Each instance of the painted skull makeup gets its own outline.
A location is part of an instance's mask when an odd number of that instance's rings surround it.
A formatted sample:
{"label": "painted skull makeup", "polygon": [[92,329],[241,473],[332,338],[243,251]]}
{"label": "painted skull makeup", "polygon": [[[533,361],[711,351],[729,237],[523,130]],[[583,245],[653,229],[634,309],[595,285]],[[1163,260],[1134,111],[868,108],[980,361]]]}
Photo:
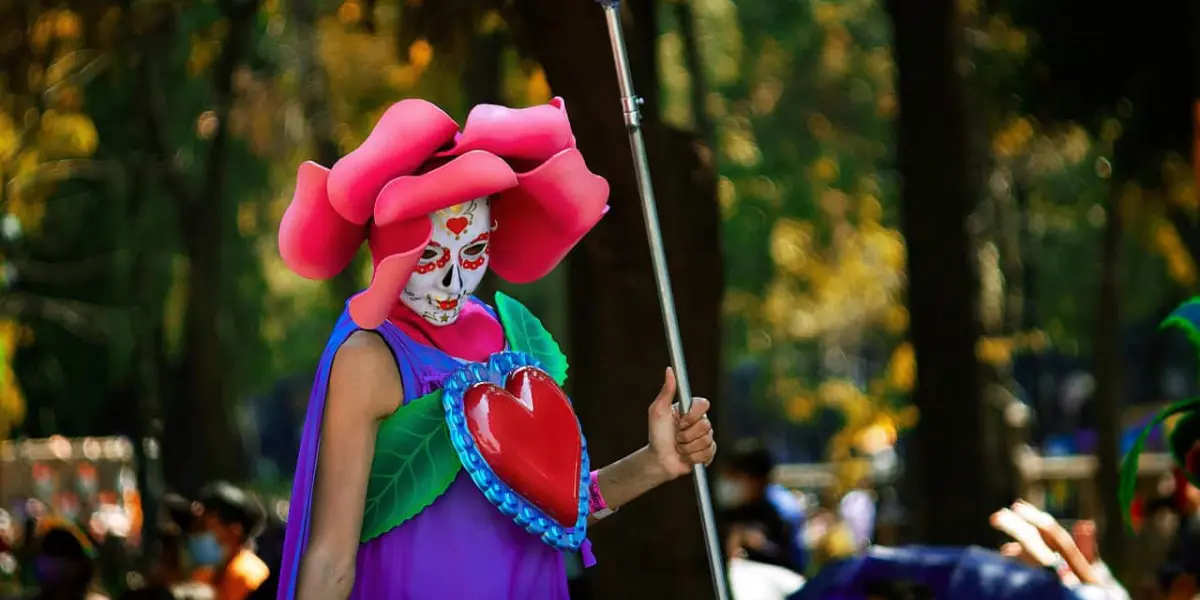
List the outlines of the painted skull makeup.
{"label": "painted skull makeup", "polygon": [[475,291],[487,269],[490,257],[489,240],[493,228],[488,197],[474,200],[438,211],[430,215],[433,225],[432,237],[401,295],[401,302],[432,324],[442,326],[455,323],[469,295]]}

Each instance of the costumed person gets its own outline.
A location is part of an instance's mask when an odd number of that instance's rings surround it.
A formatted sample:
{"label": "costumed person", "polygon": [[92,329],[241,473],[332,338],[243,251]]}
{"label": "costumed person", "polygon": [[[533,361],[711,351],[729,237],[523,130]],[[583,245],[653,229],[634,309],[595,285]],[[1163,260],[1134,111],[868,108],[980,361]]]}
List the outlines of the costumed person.
{"label": "costumed person", "polygon": [[539,321],[517,301],[497,293],[494,309],[472,295],[487,270],[512,283],[532,282],[549,273],[607,211],[608,184],[589,170],[576,146],[562,99],[522,110],[482,104],[470,112],[463,130],[436,105],[414,98],[390,106],[364,143],[329,169],[310,162],[300,166],[295,196],[280,225],[280,253],[291,270],[312,280],[332,277],[343,269],[367,240],[375,268],[369,287],[350,299],[323,353],[309,402],[294,483],[280,581],[279,599],[500,600],[567,600],[564,553],[579,550],[588,566],[594,562],[585,539],[587,526],[658,485],[712,461],[715,451],[705,400],[697,398],[684,416],[674,408],[675,382],[669,369],[658,397],[650,402],[647,445],[612,465],[592,471],[578,421],[562,388],[568,363]]}
{"label": "costumed person", "polygon": [[[1177,547],[1172,550],[1178,569],[1165,583],[1167,600],[1190,600],[1200,592],[1200,536],[1196,535],[1200,502],[1200,432],[1200,396],[1173,403],[1159,411],[1146,426],[1122,461],[1120,497],[1127,525],[1133,527],[1133,512],[1140,455],[1153,430],[1173,417],[1178,417],[1167,436],[1167,446],[1175,465],[1175,508],[1181,518],[1180,537],[1177,541]],[[1181,331],[1195,348],[1200,352],[1200,298],[1193,298],[1179,305],[1163,322],[1159,329]]]}

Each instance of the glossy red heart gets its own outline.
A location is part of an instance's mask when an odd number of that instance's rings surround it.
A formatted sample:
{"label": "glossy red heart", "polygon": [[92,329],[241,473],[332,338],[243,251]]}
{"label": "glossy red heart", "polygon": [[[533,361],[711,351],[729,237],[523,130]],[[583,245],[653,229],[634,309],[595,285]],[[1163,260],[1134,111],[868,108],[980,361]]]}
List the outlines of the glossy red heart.
{"label": "glossy red heart", "polygon": [[580,489],[582,440],[577,419],[566,395],[550,376],[538,369],[529,366],[516,369],[506,377],[504,389],[490,383],[478,383],[468,388],[463,397],[467,427],[481,455],[499,478],[517,493],[565,527],[573,527],[577,520]]}
{"label": "glossy red heart", "polygon": [[465,217],[455,217],[447,220],[445,224],[446,228],[456,236],[461,235],[469,225],[469,220]]}

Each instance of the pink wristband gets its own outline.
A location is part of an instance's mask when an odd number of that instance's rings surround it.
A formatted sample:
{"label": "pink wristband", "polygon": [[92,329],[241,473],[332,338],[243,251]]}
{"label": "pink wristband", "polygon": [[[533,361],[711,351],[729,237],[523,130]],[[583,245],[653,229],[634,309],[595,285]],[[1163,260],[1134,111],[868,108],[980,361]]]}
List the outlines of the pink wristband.
{"label": "pink wristband", "polygon": [[592,471],[590,474],[589,497],[589,510],[592,515],[601,516],[599,513],[604,513],[603,516],[607,516],[608,507],[601,493],[600,487],[598,483],[598,471]]}

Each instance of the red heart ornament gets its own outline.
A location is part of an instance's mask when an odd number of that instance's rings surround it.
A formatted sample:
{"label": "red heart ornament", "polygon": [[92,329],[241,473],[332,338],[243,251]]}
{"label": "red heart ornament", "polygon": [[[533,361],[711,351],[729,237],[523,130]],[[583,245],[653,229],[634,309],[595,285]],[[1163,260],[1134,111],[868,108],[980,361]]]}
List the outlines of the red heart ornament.
{"label": "red heart ornament", "polygon": [[481,455],[499,478],[516,492],[565,527],[573,527],[577,521],[580,493],[582,440],[577,419],[566,395],[548,374],[531,366],[516,368],[506,379],[504,389],[487,382],[472,385],[462,396],[467,427]]}
{"label": "red heart ornament", "polygon": [[469,220],[465,217],[455,217],[447,220],[445,223],[446,228],[456,236],[461,235],[469,225]]}

